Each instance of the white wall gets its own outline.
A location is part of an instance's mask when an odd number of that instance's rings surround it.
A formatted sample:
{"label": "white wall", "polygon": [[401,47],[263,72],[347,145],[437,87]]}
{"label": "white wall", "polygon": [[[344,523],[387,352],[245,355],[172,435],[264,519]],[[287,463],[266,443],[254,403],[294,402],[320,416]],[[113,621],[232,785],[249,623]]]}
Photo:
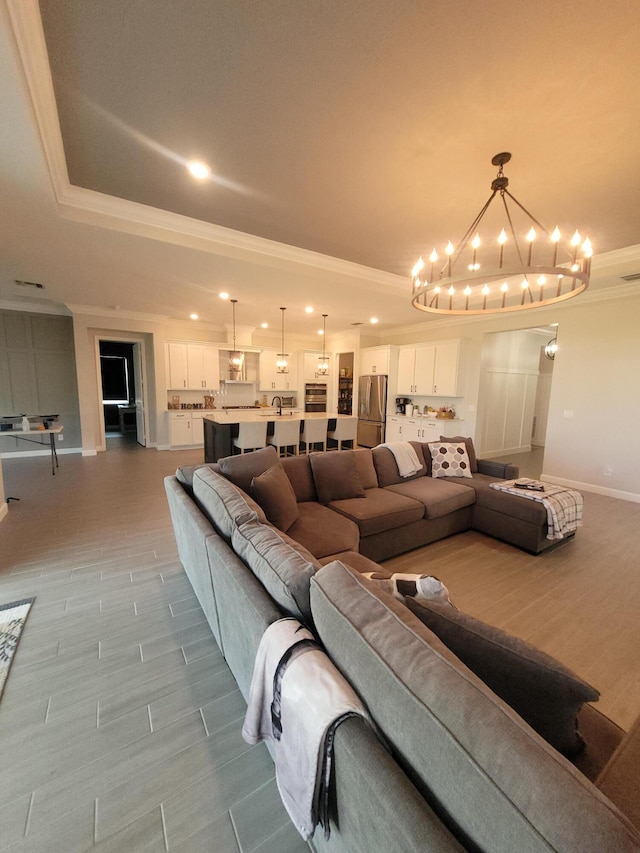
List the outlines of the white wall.
{"label": "white wall", "polygon": [[[559,349],[554,362],[554,378],[550,402],[544,467],[549,476],[578,484],[586,484],[598,491],[640,501],[640,297],[580,306],[562,316],[558,338]],[[610,476],[604,476],[606,466],[613,468]]]}

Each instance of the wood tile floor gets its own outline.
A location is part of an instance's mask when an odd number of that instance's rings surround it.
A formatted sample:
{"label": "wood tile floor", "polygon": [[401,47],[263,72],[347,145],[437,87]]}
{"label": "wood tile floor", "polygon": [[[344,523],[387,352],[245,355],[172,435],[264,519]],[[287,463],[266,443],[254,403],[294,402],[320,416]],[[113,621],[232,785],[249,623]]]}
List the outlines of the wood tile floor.
{"label": "wood tile floor", "polygon": [[213,638],[177,557],[162,480],[179,465],[201,461],[202,451],[159,452],[143,449],[125,437],[108,441],[110,450],[95,457],[62,456],[56,477],[51,475],[47,457],[2,461],[6,494],[20,497],[0,524],[0,602],[36,595],[0,705],[0,851],[52,853],[165,851],[231,853],[296,853],[309,850],[287,819],[275,786],[273,765],[264,746],[247,746],[239,734],[246,706]]}
{"label": "wood tile floor", "polygon": [[[279,802],[271,762],[263,746],[248,747],[238,735],[245,707],[177,559],[162,480],[179,465],[201,461],[202,451],[161,452],[140,449],[128,438],[109,440],[109,450],[95,457],[62,456],[57,476],[51,476],[47,458],[3,460],[6,494],[20,496],[0,525],[0,602],[36,595],[0,707],[0,851],[73,853],[90,850],[124,853],[142,851],[299,853],[308,849],[291,826]],[[537,558],[471,531],[387,561],[398,571],[431,572],[446,582],[458,607],[526,639],[563,661],[601,690],[600,709],[627,729],[640,710],[640,505],[585,494],[585,524],[574,541]]]}

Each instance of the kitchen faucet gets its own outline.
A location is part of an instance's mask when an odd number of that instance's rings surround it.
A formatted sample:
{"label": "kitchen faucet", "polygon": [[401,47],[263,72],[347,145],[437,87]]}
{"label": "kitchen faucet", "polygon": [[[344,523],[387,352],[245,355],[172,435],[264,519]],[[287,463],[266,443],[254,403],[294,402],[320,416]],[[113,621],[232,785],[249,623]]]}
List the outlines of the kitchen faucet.
{"label": "kitchen faucet", "polygon": [[278,402],[278,413],[277,411],[278,416],[282,416],[282,400],[280,396],[277,395],[272,398],[271,406],[273,406],[275,401],[277,400]]}

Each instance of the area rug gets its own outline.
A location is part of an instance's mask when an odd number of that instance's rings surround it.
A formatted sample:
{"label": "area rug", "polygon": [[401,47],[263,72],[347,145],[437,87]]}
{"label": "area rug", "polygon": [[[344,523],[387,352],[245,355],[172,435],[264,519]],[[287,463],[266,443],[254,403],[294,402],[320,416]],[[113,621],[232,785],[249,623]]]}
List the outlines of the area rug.
{"label": "area rug", "polygon": [[30,598],[12,602],[0,606],[0,698],[1,698],[17,646],[31,606],[35,598]]}

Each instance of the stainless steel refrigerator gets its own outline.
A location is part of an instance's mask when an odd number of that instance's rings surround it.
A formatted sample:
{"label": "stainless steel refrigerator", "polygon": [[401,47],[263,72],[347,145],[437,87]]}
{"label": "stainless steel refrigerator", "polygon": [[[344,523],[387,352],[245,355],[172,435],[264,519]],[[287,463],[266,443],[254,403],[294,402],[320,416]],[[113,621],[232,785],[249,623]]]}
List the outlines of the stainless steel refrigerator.
{"label": "stainless steel refrigerator", "polygon": [[387,384],[387,376],[376,374],[361,376],[359,380],[357,443],[362,446],[373,447],[384,442],[386,410]]}

